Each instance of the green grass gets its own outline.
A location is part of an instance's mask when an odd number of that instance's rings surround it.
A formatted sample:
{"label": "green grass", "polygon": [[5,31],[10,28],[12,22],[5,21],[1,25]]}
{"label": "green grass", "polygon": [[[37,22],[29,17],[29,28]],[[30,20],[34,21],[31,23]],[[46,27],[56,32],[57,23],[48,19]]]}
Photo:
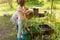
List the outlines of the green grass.
{"label": "green grass", "polygon": [[[12,39],[16,40],[16,29],[15,25],[10,22],[10,18],[11,16],[6,17],[2,16],[0,16],[0,31],[1,37],[0,35],[0,40],[14,40]],[[4,34],[1,33],[1,31],[4,32]],[[2,29],[3,30],[1,30],[1,29]]]}

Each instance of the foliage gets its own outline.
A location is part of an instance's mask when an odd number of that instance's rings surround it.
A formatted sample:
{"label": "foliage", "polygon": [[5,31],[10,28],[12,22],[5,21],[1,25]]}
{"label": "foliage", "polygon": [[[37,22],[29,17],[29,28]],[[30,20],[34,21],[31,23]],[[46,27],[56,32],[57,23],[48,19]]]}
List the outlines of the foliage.
{"label": "foliage", "polygon": [[44,1],[34,0],[28,0],[28,2],[32,4],[37,6],[38,5],[42,6],[43,4],[44,6]]}

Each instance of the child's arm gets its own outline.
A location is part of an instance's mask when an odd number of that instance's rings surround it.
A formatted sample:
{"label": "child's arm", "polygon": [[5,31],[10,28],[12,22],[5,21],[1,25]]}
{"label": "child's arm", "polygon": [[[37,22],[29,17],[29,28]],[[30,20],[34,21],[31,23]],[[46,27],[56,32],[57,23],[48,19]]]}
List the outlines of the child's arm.
{"label": "child's arm", "polygon": [[11,18],[10,21],[14,23],[16,23],[17,19],[17,15],[16,14],[18,13],[14,13]]}
{"label": "child's arm", "polygon": [[25,11],[29,10],[28,9],[28,7],[24,6]]}
{"label": "child's arm", "polygon": [[25,12],[24,11],[24,9],[22,9],[22,6],[21,8],[19,4],[17,10],[17,11],[21,13]]}

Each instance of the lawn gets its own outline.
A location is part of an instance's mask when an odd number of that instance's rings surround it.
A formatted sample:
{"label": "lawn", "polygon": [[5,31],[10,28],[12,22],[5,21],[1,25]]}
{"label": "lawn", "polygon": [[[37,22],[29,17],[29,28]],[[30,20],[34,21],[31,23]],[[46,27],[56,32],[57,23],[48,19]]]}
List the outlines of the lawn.
{"label": "lawn", "polygon": [[[14,23],[13,25],[10,21],[11,15],[16,11],[17,7],[17,3],[15,2],[13,2],[12,6],[13,4],[13,8],[9,8],[11,7],[9,5],[5,3],[6,4],[0,4],[0,40],[16,40],[16,27]],[[56,36],[52,36],[53,40],[60,40],[60,15],[57,19],[56,17],[56,21],[54,20],[53,24],[52,22],[53,27],[51,27],[55,30],[55,34],[54,35]],[[60,1],[55,1],[55,6],[56,6],[53,13],[58,14],[60,14]],[[40,7],[41,12],[42,11],[46,10],[50,10],[51,6],[50,8],[50,4],[52,3],[48,2],[46,4],[42,6],[38,5],[38,7]],[[28,3],[26,3],[29,8],[31,8],[35,6],[37,6],[37,5],[31,4],[27,2]],[[2,16],[6,13],[8,13],[9,11],[9,16],[7,17]],[[57,14],[57,16],[58,16],[58,15]],[[53,16],[52,15],[52,17],[53,17]],[[37,20],[38,20],[38,19],[37,18]],[[47,24],[48,24],[48,23],[47,22]]]}

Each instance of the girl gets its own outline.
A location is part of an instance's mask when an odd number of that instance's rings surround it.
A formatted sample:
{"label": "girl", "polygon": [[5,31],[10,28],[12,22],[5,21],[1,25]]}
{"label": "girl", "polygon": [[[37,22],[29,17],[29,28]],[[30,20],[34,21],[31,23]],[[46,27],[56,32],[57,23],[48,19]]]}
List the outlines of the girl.
{"label": "girl", "polygon": [[24,22],[26,18],[24,14],[27,9],[25,6],[26,0],[17,0],[18,6],[18,11],[17,9],[18,13],[17,16],[18,14],[18,31],[17,36],[17,40],[25,40],[26,36],[27,36],[26,31],[26,29],[25,31],[23,24],[24,26]]}
{"label": "girl", "polygon": [[17,40],[25,40],[26,36],[27,36],[26,31],[23,25],[24,25],[24,21],[26,20],[25,13],[24,15],[25,11],[29,10],[28,9],[25,5],[25,4],[27,0],[17,0],[18,5],[17,12],[16,10],[15,15],[14,13],[11,19],[13,21],[17,24],[18,31],[17,34]]}

